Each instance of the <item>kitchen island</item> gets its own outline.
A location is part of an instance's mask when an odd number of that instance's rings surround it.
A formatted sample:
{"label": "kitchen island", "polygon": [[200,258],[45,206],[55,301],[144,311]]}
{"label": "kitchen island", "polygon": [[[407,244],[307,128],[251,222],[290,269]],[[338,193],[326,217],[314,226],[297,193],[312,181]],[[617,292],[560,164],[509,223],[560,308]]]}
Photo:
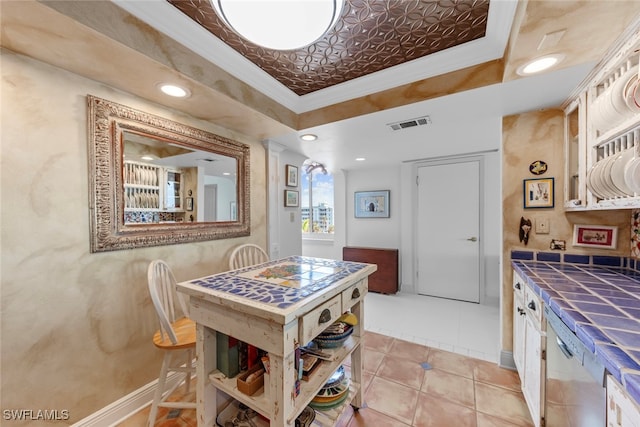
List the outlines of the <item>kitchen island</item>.
{"label": "kitchen island", "polygon": [[621,267],[631,261],[614,257],[601,257],[605,264],[615,258],[619,260],[617,265],[596,265],[592,263],[578,264],[525,260],[511,260],[513,269],[542,300],[544,304],[558,316],[606,369],[609,374],[623,387],[624,392],[640,406],[640,273],[636,269]]}
{"label": "kitchen island", "polygon": [[[363,362],[361,339],[363,334],[364,312],[362,301],[367,292],[367,277],[377,270],[375,265],[295,256],[180,283],[178,289],[190,297],[190,317],[197,323],[197,414],[199,426],[216,426],[218,388],[270,420],[270,426],[293,426],[296,418],[311,401],[326,381],[340,366],[347,357],[351,357],[351,376],[349,398],[344,402],[359,408],[363,403],[361,387]],[[235,378],[227,378],[217,369],[216,332],[223,333],[268,352],[270,371],[265,377],[263,389],[250,396],[238,391]],[[299,376],[295,368],[297,346],[307,344],[348,310],[359,319],[350,338],[339,348],[328,350],[332,358],[322,364],[308,381],[303,381],[296,387]],[[326,425],[332,425],[339,415],[339,408],[325,413],[319,412],[317,420]]]}

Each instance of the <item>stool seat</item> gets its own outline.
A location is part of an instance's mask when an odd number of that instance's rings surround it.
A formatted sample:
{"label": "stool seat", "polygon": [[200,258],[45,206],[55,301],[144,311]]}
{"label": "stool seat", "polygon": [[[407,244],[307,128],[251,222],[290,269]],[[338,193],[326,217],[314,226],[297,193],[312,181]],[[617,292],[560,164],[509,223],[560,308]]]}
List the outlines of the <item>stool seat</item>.
{"label": "stool seat", "polygon": [[163,334],[161,330],[156,331],[153,337],[153,342],[155,346],[164,350],[195,348],[196,338],[196,329],[194,321],[185,317],[183,317],[170,324],[177,338],[177,343],[173,343],[167,334]]}

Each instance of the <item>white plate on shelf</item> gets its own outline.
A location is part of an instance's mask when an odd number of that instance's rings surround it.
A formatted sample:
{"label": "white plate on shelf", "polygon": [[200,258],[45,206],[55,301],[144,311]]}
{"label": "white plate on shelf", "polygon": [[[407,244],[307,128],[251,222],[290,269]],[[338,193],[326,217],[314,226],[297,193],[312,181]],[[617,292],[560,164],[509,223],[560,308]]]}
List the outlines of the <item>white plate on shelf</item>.
{"label": "white plate on shelf", "polygon": [[601,169],[601,181],[604,188],[609,198],[613,198],[618,197],[622,195],[614,183],[611,176],[611,171],[613,163],[617,157],[616,155],[612,155],[603,160],[603,166]]}
{"label": "white plate on shelf", "polygon": [[638,74],[636,74],[630,79],[629,79],[625,86],[623,94],[625,102],[630,111],[635,112],[640,112],[640,91],[639,87]]}
{"label": "white plate on shelf", "polygon": [[631,67],[622,75],[616,79],[612,86],[611,95],[611,101],[614,111],[618,113],[617,120],[632,115],[632,110],[628,106],[626,100],[625,91],[627,88],[628,84],[634,77],[637,78],[638,72],[636,67]]}
{"label": "white plate on shelf", "polygon": [[625,195],[632,196],[634,195],[634,191],[626,184],[625,180],[624,171],[626,166],[629,162],[633,160],[634,152],[634,148],[630,148],[618,154],[613,162],[611,169],[611,178],[613,183],[620,192]]}
{"label": "white plate on shelf", "polygon": [[624,174],[625,178],[625,182],[630,189],[636,193],[640,193],[640,158],[636,157],[628,163],[625,168]]}
{"label": "white plate on shelf", "polygon": [[595,177],[597,170],[601,165],[597,161],[588,171],[586,183],[588,188],[596,197],[600,198],[604,198],[603,194],[600,191],[599,187],[596,186]]}

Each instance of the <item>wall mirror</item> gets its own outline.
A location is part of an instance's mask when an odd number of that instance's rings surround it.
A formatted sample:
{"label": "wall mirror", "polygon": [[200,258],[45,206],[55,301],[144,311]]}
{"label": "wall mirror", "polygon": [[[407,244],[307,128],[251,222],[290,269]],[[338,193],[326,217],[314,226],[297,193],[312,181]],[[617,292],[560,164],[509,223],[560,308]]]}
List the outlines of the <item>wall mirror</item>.
{"label": "wall mirror", "polygon": [[214,134],[89,95],[88,99],[89,147],[89,190],[91,251],[96,252],[173,244],[245,236],[250,234],[249,146]]}

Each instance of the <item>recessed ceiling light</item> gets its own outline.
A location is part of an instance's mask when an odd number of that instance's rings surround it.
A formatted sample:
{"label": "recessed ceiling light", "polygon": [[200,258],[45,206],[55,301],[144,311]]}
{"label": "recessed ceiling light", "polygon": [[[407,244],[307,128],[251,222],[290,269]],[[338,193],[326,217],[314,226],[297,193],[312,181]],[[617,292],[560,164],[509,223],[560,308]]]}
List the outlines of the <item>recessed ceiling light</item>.
{"label": "recessed ceiling light", "polygon": [[354,161],[364,161],[367,159],[363,157],[359,157],[354,159],[356,160]]}
{"label": "recessed ceiling light", "polygon": [[305,141],[314,141],[318,139],[317,135],[313,134],[304,134],[300,136],[300,140],[301,139]]}
{"label": "recessed ceiling light", "polygon": [[223,175],[225,176],[229,176],[232,174],[228,172],[223,172]]}
{"label": "recessed ceiling light", "polygon": [[187,97],[190,93],[187,89],[171,84],[166,84],[164,83],[159,85],[160,90],[164,93],[170,96],[177,97]]}
{"label": "recessed ceiling light", "polygon": [[564,59],[565,55],[561,54],[552,54],[537,58],[525,64],[517,69],[517,73],[520,75],[528,75],[538,73],[546,70],[556,65]]}
{"label": "recessed ceiling light", "polygon": [[143,160],[149,161],[153,160],[153,157],[148,155],[145,155],[140,158]]}

